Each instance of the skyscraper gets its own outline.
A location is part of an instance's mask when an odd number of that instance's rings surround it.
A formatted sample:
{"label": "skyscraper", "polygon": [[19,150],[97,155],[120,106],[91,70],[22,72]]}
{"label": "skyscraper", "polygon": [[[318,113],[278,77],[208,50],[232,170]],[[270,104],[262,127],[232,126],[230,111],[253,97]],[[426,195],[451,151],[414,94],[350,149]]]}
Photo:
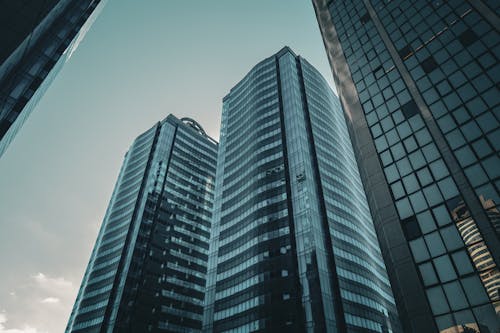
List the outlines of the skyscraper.
{"label": "skyscraper", "polygon": [[500,252],[498,218],[500,199],[500,122],[499,73],[500,67],[499,2],[488,0],[466,1],[451,1],[313,0],[314,5],[324,42],[352,137],[362,179],[366,190],[405,332],[460,332],[466,329],[484,332],[499,332],[500,274],[498,268]]}
{"label": "skyscraper", "polygon": [[98,0],[26,0],[22,1],[0,0],[0,153],[1,157],[61,67],[78,45],[103,5],[104,1]]}
{"label": "skyscraper", "polygon": [[196,332],[201,330],[212,208],[217,149],[217,143],[207,136],[199,124],[188,118],[178,119],[171,115],[136,139],[127,153],[87,268],[65,332],[145,332],[149,331]]}
{"label": "skyscraper", "polygon": [[286,47],[258,64],[223,98],[222,119],[215,191],[214,216],[209,258],[204,331],[313,332],[400,332],[394,301],[355,160],[344,117],[338,100],[324,79],[312,65]]}

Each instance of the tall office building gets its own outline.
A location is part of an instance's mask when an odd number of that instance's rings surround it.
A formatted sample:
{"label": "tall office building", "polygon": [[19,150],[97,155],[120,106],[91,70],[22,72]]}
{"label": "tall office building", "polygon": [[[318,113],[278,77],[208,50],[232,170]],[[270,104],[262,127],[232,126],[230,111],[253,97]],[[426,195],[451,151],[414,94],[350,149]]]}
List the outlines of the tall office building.
{"label": "tall office building", "polygon": [[201,330],[210,232],[217,149],[217,143],[207,136],[199,124],[188,118],[178,119],[171,115],[137,138],[127,153],[69,320],[66,332],[197,332]]}
{"label": "tall office building", "polygon": [[500,172],[500,97],[499,90],[500,71],[499,2],[491,0],[453,1],[313,0],[315,11],[351,134],[366,191],[405,332],[499,332],[500,274],[498,268],[500,252],[499,236]]}
{"label": "tall office building", "polygon": [[286,47],[258,64],[223,99],[222,121],[215,190],[214,216],[208,270],[204,332],[305,332],[400,332],[394,301],[360,178],[345,121],[338,99],[318,71]]}
{"label": "tall office building", "polygon": [[0,158],[59,70],[77,46],[87,31],[103,5],[104,1],[98,0],[0,0]]}

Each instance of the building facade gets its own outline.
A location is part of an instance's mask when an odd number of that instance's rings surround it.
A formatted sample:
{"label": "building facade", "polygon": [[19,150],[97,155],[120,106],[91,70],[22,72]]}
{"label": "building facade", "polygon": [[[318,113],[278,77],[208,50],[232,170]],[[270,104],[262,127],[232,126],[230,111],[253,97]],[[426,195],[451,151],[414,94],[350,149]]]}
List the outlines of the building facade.
{"label": "building facade", "polygon": [[340,104],[325,80],[314,67],[287,48],[257,64],[224,98],[215,190],[214,215],[208,267],[206,305],[203,328],[205,332],[401,332],[389,283]]}
{"label": "building facade", "polygon": [[59,70],[77,46],[104,5],[104,1],[98,0],[30,0],[26,1],[1,1],[0,24],[0,158],[52,81]]}
{"label": "building facade", "polygon": [[500,170],[500,122],[499,73],[500,69],[499,2],[490,0],[454,1],[312,0],[349,128],[375,225],[405,332],[499,332],[500,274],[498,268],[500,252],[499,238]]}
{"label": "building facade", "polygon": [[199,124],[188,118],[177,119],[171,115],[137,138],[127,153],[77,297],[65,332],[201,332],[209,243],[216,164],[217,143],[207,136]]}

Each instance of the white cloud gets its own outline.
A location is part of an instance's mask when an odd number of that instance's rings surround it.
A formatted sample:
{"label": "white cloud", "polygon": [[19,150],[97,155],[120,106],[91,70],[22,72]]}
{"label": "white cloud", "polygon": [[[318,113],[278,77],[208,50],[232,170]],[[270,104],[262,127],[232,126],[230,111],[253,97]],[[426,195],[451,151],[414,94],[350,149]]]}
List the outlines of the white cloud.
{"label": "white cloud", "polygon": [[60,299],[55,297],[48,297],[43,299],[39,302],[43,303],[47,303],[50,304],[59,303],[60,301]]}
{"label": "white cloud", "polygon": [[37,329],[26,324],[23,325],[22,328],[12,328],[6,329],[5,324],[7,321],[7,316],[5,312],[1,312],[0,315],[0,333],[42,333],[42,332],[37,330]]}
{"label": "white cloud", "polygon": [[0,301],[0,320],[0,333],[55,333],[63,331],[71,310],[77,290],[75,284],[61,276],[55,276],[39,272],[35,274],[28,275],[23,279],[19,280],[15,286],[9,293],[12,296]]}
{"label": "white cloud", "polygon": [[35,275],[31,276],[39,285],[45,289],[54,289],[58,290],[65,289],[69,289],[73,288],[73,286],[72,282],[66,280],[62,277],[54,278],[49,277],[44,274],[40,272]]}

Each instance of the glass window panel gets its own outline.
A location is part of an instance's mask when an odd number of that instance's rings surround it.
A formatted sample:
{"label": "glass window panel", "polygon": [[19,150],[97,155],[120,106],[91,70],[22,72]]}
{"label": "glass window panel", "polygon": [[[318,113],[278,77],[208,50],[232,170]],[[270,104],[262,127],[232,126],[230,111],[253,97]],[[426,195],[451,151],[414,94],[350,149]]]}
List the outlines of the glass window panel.
{"label": "glass window panel", "polygon": [[422,151],[428,163],[429,163],[435,160],[440,157],[439,151],[437,150],[435,145],[432,143],[422,148]]}
{"label": "glass window panel", "polygon": [[443,195],[443,196],[446,200],[454,197],[458,195],[459,193],[457,188],[454,182],[451,177],[448,177],[438,182],[438,185]]}
{"label": "glass window panel", "polygon": [[474,140],[482,135],[482,131],[480,129],[477,125],[475,121],[470,121],[461,127],[461,129],[465,137],[470,141]]}
{"label": "glass window panel", "polygon": [[500,197],[495,189],[492,185],[488,184],[482,186],[476,190],[477,195],[480,197],[482,196],[484,200],[492,200],[496,203],[500,202]]}
{"label": "glass window panel", "polygon": [[455,154],[459,162],[462,167],[465,167],[475,162],[476,161],[476,157],[474,155],[472,151],[468,146],[465,146],[455,151]]}
{"label": "glass window panel", "polygon": [[426,167],[421,170],[418,171],[417,174],[419,180],[423,187],[424,186],[429,184],[434,181],[433,180],[430,172],[428,168]]}
{"label": "glass window panel", "polygon": [[409,242],[410,247],[415,260],[418,263],[429,259],[430,257],[424,241],[422,237],[417,239]]}
{"label": "glass window panel", "polygon": [[474,308],[473,307],[473,311],[478,323],[483,326],[489,328],[490,333],[491,332],[496,332],[494,331],[498,329],[498,318],[491,304],[486,305],[482,306]]}
{"label": "glass window panel", "polygon": [[437,186],[433,184],[432,186],[426,187],[423,191],[429,205],[432,206],[436,205],[442,202],[444,200],[443,199],[439,190]]}
{"label": "glass window panel", "polygon": [[404,176],[408,174],[412,171],[412,168],[407,158],[403,158],[397,162],[396,163],[398,169],[401,176]]}
{"label": "glass window panel", "polygon": [[[459,107],[455,112],[454,110],[453,115],[458,123],[461,124],[462,124],[469,120],[470,119],[470,115],[469,114],[464,107]],[[460,133],[460,132],[455,130],[454,132]]]}
{"label": "glass window panel", "polygon": [[410,137],[403,141],[405,147],[408,153],[409,152],[411,152],[418,148],[416,140],[412,137]]}
{"label": "glass window panel", "polygon": [[399,181],[397,182],[392,184],[391,187],[393,194],[395,199],[398,199],[404,196],[405,196],[405,192],[401,182]]}
{"label": "glass window panel", "polygon": [[461,133],[458,129],[456,129],[450,132],[451,133],[446,134],[446,138],[452,149],[455,149],[464,145],[466,142]]}
{"label": "glass window panel", "polygon": [[479,126],[482,130],[482,131],[486,133],[493,129],[497,128],[498,126],[498,122],[495,118],[493,114],[494,113],[484,113],[484,114],[477,118],[476,120]]}
{"label": "glass window panel", "polygon": [[475,164],[465,169],[464,171],[469,180],[473,186],[477,186],[482,184],[488,181],[488,177],[479,164]]}
{"label": "glass window panel", "polygon": [[435,180],[438,180],[443,178],[449,174],[447,168],[442,159],[440,159],[428,165],[430,168]]}
{"label": "glass window panel", "polygon": [[466,299],[465,295],[458,281],[457,281],[442,285],[448,300],[448,304],[449,304],[452,310],[459,310],[468,307],[468,303]]}
{"label": "glass window panel", "polygon": [[438,232],[436,231],[432,233],[424,236],[427,246],[432,257],[435,257],[440,255],[446,252],[444,245]]}
{"label": "glass window panel", "polygon": [[402,221],[404,231],[407,239],[410,240],[415,239],[421,236],[422,234],[419,227],[418,223],[415,217],[413,216]]}
{"label": "glass window panel", "polygon": [[401,143],[399,143],[390,148],[392,155],[393,155],[395,160],[399,160],[400,159],[406,155],[406,153]]}
{"label": "glass window panel", "polygon": [[[476,322],[472,313],[470,310],[463,310],[454,313],[455,323],[456,321],[457,325],[462,325],[473,330],[477,332],[476,329],[478,329]],[[471,332],[469,331],[468,331],[464,329],[464,332]]]}
{"label": "glass window panel", "polygon": [[491,179],[495,179],[495,178],[500,176],[500,159],[495,155],[494,155],[490,157],[481,162],[486,172],[490,178]]}
{"label": "glass window panel", "polygon": [[[448,331],[445,331],[451,327],[455,326],[454,318],[453,318],[451,314],[447,314],[442,316],[436,317],[436,321],[438,328],[441,333],[444,333]],[[452,333],[456,333],[455,331],[451,331]]]}
{"label": "glass window panel", "polygon": [[399,174],[394,164],[389,166],[384,169],[387,179],[388,183],[391,183],[399,179]]}
{"label": "glass window panel", "polygon": [[464,246],[463,240],[462,239],[455,225],[451,225],[447,227],[440,230],[443,240],[448,251],[451,251],[459,248]]}
{"label": "glass window panel", "polygon": [[485,139],[481,139],[477,141],[475,141],[472,145],[472,146],[475,152],[479,157],[480,158],[482,158],[489,154],[493,151],[488,143]]}
{"label": "glass window panel", "polygon": [[433,260],[439,277],[441,282],[447,282],[453,280],[457,278],[455,271],[453,267],[450,259],[448,255],[445,255],[440,257]]}
{"label": "glass window panel", "polygon": [[436,230],[436,226],[434,220],[431,213],[428,210],[421,213],[417,214],[417,220],[419,224],[421,230],[423,234]]}
{"label": "glass window panel", "polygon": [[418,266],[425,286],[427,286],[435,284],[439,282],[438,278],[432,265],[433,264],[429,262]]}
{"label": "glass window panel", "polygon": [[411,134],[411,129],[408,123],[406,121],[397,126],[397,130],[401,138],[405,138]]}
{"label": "glass window panel", "polygon": [[428,131],[426,128],[424,128],[416,132],[415,136],[419,145],[421,147],[428,143],[432,141],[432,140]]}
{"label": "glass window panel", "polygon": [[419,185],[415,175],[411,174],[403,178],[403,183],[407,192],[408,193],[412,193],[418,190],[419,189]]}
{"label": "glass window panel", "polygon": [[473,272],[474,270],[469,258],[468,254],[464,251],[460,251],[452,254],[452,258],[459,275],[464,275]]}
{"label": "glass window panel", "polygon": [[386,166],[392,163],[393,161],[390,151],[391,150],[387,150],[380,154],[380,156],[383,165]]}
{"label": "glass window panel", "polygon": [[445,298],[444,292],[440,286],[436,286],[438,287],[431,288],[426,291],[427,295],[433,314],[436,315],[442,314],[448,312],[449,312],[449,307]]}
{"label": "glass window panel", "polygon": [[424,157],[420,150],[418,150],[409,155],[409,157],[410,161],[413,168],[415,170],[420,168],[426,164]]}
{"label": "glass window panel", "polygon": [[471,305],[478,305],[484,303],[488,301],[488,297],[478,277],[479,276],[474,275],[469,277],[463,278],[461,280],[463,288]]}
{"label": "glass window panel", "polygon": [[451,219],[448,211],[445,205],[441,205],[433,209],[433,213],[438,225],[441,226],[445,225],[451,222]]}
{"label": "glass window panel", "polygon": [[427,203],[421,191],[419,191],[409,196],[410,201],[415,212],[420,212],[424,210],[428,207]]}

